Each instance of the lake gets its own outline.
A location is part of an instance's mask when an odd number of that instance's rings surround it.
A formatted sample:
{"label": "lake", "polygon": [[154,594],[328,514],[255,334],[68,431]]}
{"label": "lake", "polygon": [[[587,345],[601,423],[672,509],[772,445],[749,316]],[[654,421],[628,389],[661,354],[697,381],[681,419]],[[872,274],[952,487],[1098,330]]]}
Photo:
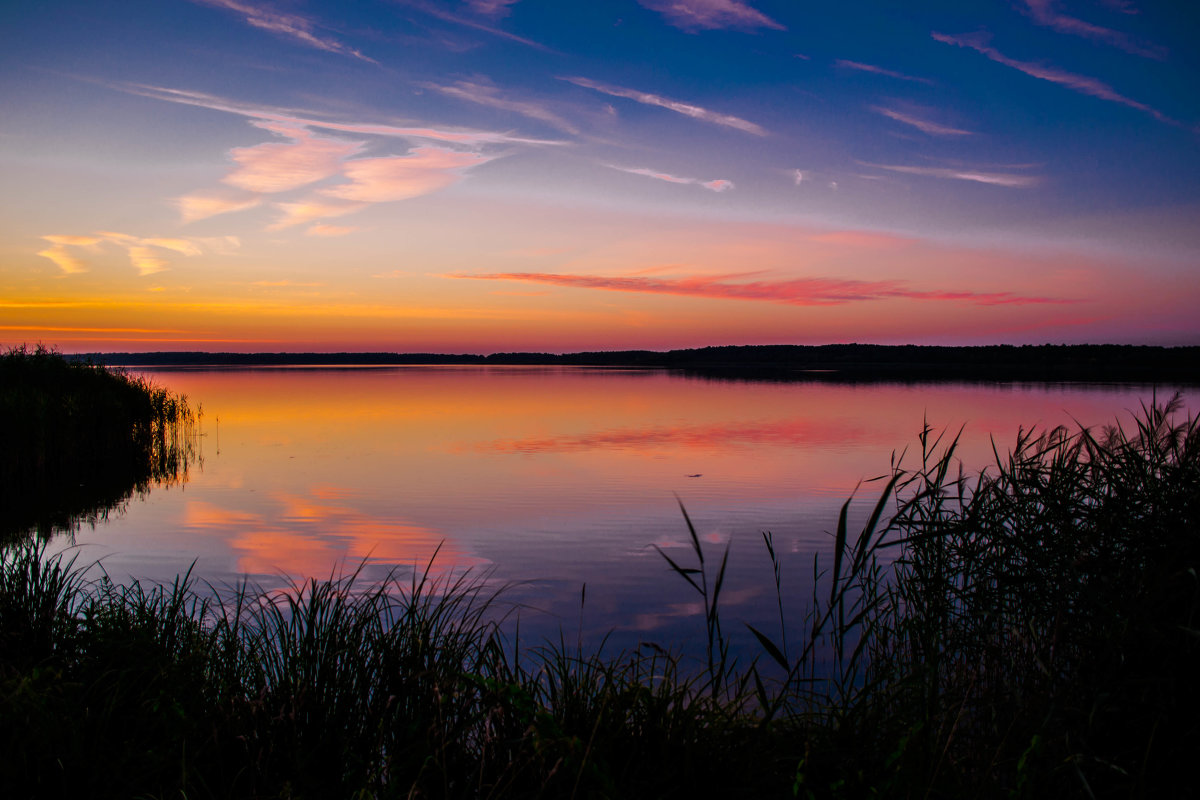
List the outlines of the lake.
{"label": "lake", "polygon": [[[270,588],[362,567],[364,580],[422,569],[437,552],[432,569],[439,574],[467,570],[501,586],[525,642],[563,635],[595,642],[611,631],[610,647],[627,648],[647,639],[688,649],[704,637],[697,596],[668,567],[656,547],[689,566],[693,560],[681,502],[714,560],[732,542],[727,584],[721,599],[725,618],[778,629],[775,589],[761,533],[770,530],[784,566],[784,602],[798,620],[811,587],[813,555],[828,552],[840,505],[854,493],[851,521],[864,519],[882,484],[859,482],[890,473],[892,453],[919,457],[921,426],[961,433],[960,454],[969,470],[992,459],[992,436],[1004,454],[1020,427],[1127,422],[1154,389],[1144,385],[776,382],[722,381],[667,372],[587,368],[422,366],[357,368],[160,369],[138,371],[203,407],[199,456],[185,485],[156,489],[74,538],[83,561],[99,560],[112,579],[170,580],[193,565],[193,575],[219,586],[243,580]],[[1168,399],[1175,387],[1158,387],[1158,397]],[[745,628],[728,625],[737,640]]]}

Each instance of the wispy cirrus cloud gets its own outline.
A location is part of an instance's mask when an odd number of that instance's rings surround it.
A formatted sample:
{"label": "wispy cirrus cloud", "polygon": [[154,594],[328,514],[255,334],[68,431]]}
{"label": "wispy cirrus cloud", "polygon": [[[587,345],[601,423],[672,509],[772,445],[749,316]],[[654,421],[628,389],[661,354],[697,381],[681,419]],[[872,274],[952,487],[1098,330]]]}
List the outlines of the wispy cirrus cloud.
{"label": "wispy cirrus cloud", "polygon": [[1180,124],[1158,110],[1145,104],[1122,95],[1100,80],[1067,72],[1054,68],[1010,58],[988,45],[987,35],[975,34],[954,36],[933,32],[932,37],[937,41],[975,50],[993,61],[1018,70],[1033,77],[1061,85],[1080,93],[1123,105],[1149,114],[1159,121],[1171,124]]}
{"label": "wispy cirrus cloud", "polygon": [[470,81],[458,81],[450,85],[430,83],[420,84],[425,88],[459,99],[487,107],[508,111],[548,124],[555,128],[574,135],[579,133],[579,128],[548,109],[536,103],[504,97],[496,87],[486,84]]}
{"label": "wispy cirrus cloud", "polygon": [[937,123],[912,113],[882,106],[872,106],[871,110],[888,118],[917,129],[927,134],[935,136],[961,136],[972,135],[974,132]]}
{"label": "wispy cirrus cloud", "polygon": [[404,126],[367,122],[347,122],[320,119],[317,115],[296,110],[249,104],[200,92],[141,84],[111,84],[112,88],[143,97],[230,113],[255,120],[356,134],[406,139],[423,139],[470,147],[501,144],[540,145],[562,145],[562,141],[547,140],[516,136],[510,133],[464,129],[436,128],[424,126]]}
{"label": "wispy cirrus cloud", "polygon": [[690,185],[697,185],[714,192],[720,193],[734,188],[733,182],[726,179],[705,180],[693,178],[676,176],[671,174],[646,168],[630,168],[609,164],[605,164],[609,168],[627,173],[651,178],[670,183]]}
{"label": "wispy cirrus cloud", "polygon": [[608,276],[541,273],[496,273],[468,274],[460,273],[445,276],[451,278],[536,283],[563,287],[625,292],[660,294],[717,299],[762,301],[800,306],[832,306],[858,302],[899,298],[916,300],[964,302],[982,306],[1072,303],[1071,299],[1022,295],[1011,292],[985,292],[913,289],[901,281],[868,281],[828,278],[803,278],[786,280],[733,282],[739,275],[658,278],[639,276]]}
{"label": "wispy cirrus cloud", "polygon": [[838,59],[834,63],[840,67],[884,76],[905,81],[921,83],[928,85],[933,85],[933,81],[926,78],[913,76],[869,64],[842,59]]}
{"label": "wispy cirrus cloud", "polygon": [[581,87],[612,96],[633,100],[642,104],[663,108],[702,121],[739,130],[759,136],[767,136],[767,131],[757,124],[735,116],[723,114],[706,109],[702,107],[650,93],[603,83],[580,77],[564,77],[560,79]]}
{"label": "wispy cirrus cloud", "polygon": [[235,0],[191,0],[199,4],[231,11],[243,17],[244,21],[251,26],[288,38],[310,47],[324,51],[346,56],[377,65],[375,60],[331,37],[317,32],[318,24],[311,19],[297,14],[277,11],[264,5],[253,5]]}
{"label": "wispy cirrus cloud", "polygon": [[468,9],[470,13],[466,15],[456,13],[447,8],[446,0],[435,0],[431,3],[424,0],[395,0],[437,19],[454,24],[480,31],[536,49],[548,52],[554,52],[543,44],[484,23],[473,17],[483,16],[498,19],[508,14],[508,6],[515,4],[516,0],[469,0]]}
{"label": "wispy cirrus cloud", "polygon": [[467,0],[467,4],[475,13],[493,18],[507,16],[510,12],[510,6],[514,5],[520,0]]}
{"label": "wispy cirrus cloud", "polygon": [[866,162],[857,162],[861,165],[896,173],[972,182],[1009,188],[1028,188],[1038,185],[1041,181],[1040,176],[1011,172],[998,172],[987,169],[980,169],[968,167],[937,167],[881,164]]}
{"label": "wispy cirrus cloud", "polygon": [[787,30],[783,25],[739,0],[639,0],[640,4],[663,15],[669,23],[683,30],[691,32],[702,30],[729,28],[749,29],[760,28],[769,28],[777,30]]}
{"label": "wispy cirrus cloud", "polygon": [[[1132,54],[1163,60],[1168,56],[1168,50],[1163,47],[1139,41],[1123,32],[1091,23],[1059,12],[1057,0],[1022,0],[1029,16],[1038,24],[1066,34],[1074,35],[1111,45]],[[1126,5],[1116,7],[1128,14],[1130,8]]]}
{"label": "wispy cirrus cloud", "polygon": [[[231,149],[227,155],[236,167],[221,180],[242,193],[234,195],[225,190],[199,190],[173,200],[185,223],[259,205],[264,196],[286,192],[338,177],[345,181],[321,188],[309,197],[275,204],[283,214],[267,229],[277,230],[358,211],[368,204],[403,200],[436,191],[462,180],[467,170],[500,156],[487,150],[496,145],[556,145],[562,142],[517,137],[507,133],[323,120],[287,109],[255,106],[197,92],[144,85],[127,84],[116,88],[146,97],[235,114],[249,119],[251,124],[284,140]],[[362,157],[368,141],[316,135],[312,129],[421,142],[400,155]]]}
{"label": "wispy cirrus cloud", "polygon": [[170,263],[165,256],[170,253],[186,256],[198,256],[204,251],[206,245],[210,250],[215,241],[225,251],[238,245],[236,238],[223,236],[216,240],[200,238],[158,237],[142,237],[111,231],[99,231],[86,235],[45,235],[40,237],[52,245],[36,254],[52,261],[67,275],[86,272],[88,267],[75,251],[80,248],[97,253],[105,243],[124,248],[130,261],[142,277],[166,270]]}

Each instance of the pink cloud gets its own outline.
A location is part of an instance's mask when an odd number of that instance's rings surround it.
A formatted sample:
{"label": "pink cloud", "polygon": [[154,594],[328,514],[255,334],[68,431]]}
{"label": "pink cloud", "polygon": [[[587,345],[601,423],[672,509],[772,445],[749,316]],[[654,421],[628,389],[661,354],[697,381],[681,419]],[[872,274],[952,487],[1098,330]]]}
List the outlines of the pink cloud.
{"label": "pink cloud", "polygon": [[254,27],[292,39],[312,48],[347,56],[374,64],[379,63],[360,52],[332,38],[314,32],[317,26],[314,21],[296,14],[278,12],[261,5],[250,5],[232,0],[192,0],[201,4],[225,9],[243,16],[245,22]]}
{"label": "pink cloud", "polygon": [[[1167,53],[1166,48],[1139,42],[1122,32],[1096,25],[1058,12],[1056,0],[1023,0],[1029,15],[1037,24],[1051,28],[1062,33],[1079,36],[1111,45],[1130,53],[1160,60],[1166,59]],[[1129,14],[1128,6],[1117,8]]]}
{"label": "pink cloud", "polygon": [[973,135],[972,131],[955,128],[930,121],[914,115],[889,108],[874,106],[872,110],[895,121],[918,129],[927,134],[937,136],[958,136]]}
{"label": "pink cloud", "polygon": [[602,83],[579,77],[566,77],[561,79],[579,86],[612,96],[633,100],[642,104],[664,108],[695,119],[739,130],[759,136],[767,136],[767,131],[755,123],[733,116],[712,111],[702,107],[653,94]]}
{"label": "pink cloud", "polygon": [[364,143],[343,141],[315,136],[302,124],[262,120],[258,120],[254,125],[291,140],[290,142],[270,142],[253,146],[233,149],[230,153],[230,158],[240,166],[222,180],[226,183],[254,193],[272,193],[290,190],[339,174],[344,160],[360,152]]}
{"label": "pink cloud", "polygon": [[926,78],[912,76],[873,65],[854,61],[838,59],[835,64],[840,67],[881,75],[906,81],[922,83],[932,85],[934,82]]}
{"label": "pink cloud", "polygon": [[493,18],[507,16],[510,12],[509,6],[514,5],[519,0],[467,0],[469,7],[476,13]]}
{"label": "pink cloud", "polygon": [[564,287],[722,299],[765,301],[800,306],[831,306],[864,301],[899,298],[935,301],[955,301],[987,306],[1002,305],[1058,304],[1075,302],[1069,299],[1018,295],[1010,292],[933,291],[911,289],[901,281],[863,281],[850,279],[806,278],[772,281],[728,282],[728,276],[677,278],[621,277],[540,273],[492,273],[488,274],[454,274],[446,277],[488,280],[530,282]]}
{"label": "pink cloud", "polygon": [[687,31],[707,29],[734,28],[749,29],[763,27],[779,30],[787,30],[783,25],[738,0],[638,0],[642,5],[661,14],[673,25]]}
{"label": "pink cloud", "polygon": [[416,147],[408,155],[400,156],[356,159],[345,163],[342,173],[352,182],[322,190],[321,194],[346,200],[369,203],[388,202],[406,199],[429,193],[449,186],[461,180],[463,170],[485,163],[492,157],[473,152],[466,152],[431,146]]}
{"label": "pink cloud", "polygon": [[1077,75],[1053,68],[1009,58],[995,49],[987,45],[985,36],[978,34],[955,36],[946,35],[934,32],[932,36],[936,41],[976,50],[995,62],[1018,70],[1033,77],[1061,85],[1080,93],[1123,105],[1149,114],[1159,121],[1171,124],[1179,123],[1154,108],[1121,95],[1106,84],[1094,78]]}

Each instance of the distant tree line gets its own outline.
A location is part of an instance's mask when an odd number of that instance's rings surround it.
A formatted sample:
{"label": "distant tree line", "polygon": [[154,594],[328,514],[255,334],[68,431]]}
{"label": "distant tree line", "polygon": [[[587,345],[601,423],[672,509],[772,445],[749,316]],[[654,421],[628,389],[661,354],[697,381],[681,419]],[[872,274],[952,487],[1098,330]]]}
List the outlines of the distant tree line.
{"label": "distant tree line", "polygon": [[203,352],[99,353],[81,354],[72,358],[125,366],[258,366],[505,365],[548,365],[675,369],[718,377],[788,380],[1095,380],[1200,382],[1200,346],[1170,347],[1127,345],[1038,345],[948,346],[835,344],[815,346],[795,345],[727,346],[662,351],[636,350],[565,353],[509,352],[486,355],[468,354],[361,352],[321,353],[215,353]]}

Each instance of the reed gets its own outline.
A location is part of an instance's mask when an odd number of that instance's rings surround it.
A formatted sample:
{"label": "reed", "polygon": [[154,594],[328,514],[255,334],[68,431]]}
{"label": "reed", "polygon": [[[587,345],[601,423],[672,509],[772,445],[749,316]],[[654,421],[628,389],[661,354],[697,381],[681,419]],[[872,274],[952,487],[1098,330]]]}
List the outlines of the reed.
{"label": "reed", "polygon": [[1200,746],[1195,675],[1200,674],[1200,434],[1196,420],[1177,421],[1179,402],[1146,406],[1131,430],[1020,432],[1012,449],[979,475],[964,475],[955,458],[957,437],[922,429],[919,453],[897,457],[859,530],[851,530],[850,500],[838,515],[832,554],[813,563],[812,594],[805,608],[783,603],[784,572],[769,534],[763,536],[778,597],[779,630],[750,629],[762,652],[742,662],[731,655],[720,600],[727,558],[706,552],[691,524],[694,564],[668,559],[666,567],[703,600],[704,659],[698,666],[659,644],[616,653],[566,637],[529,646],[507,625],[504,595],[482,575],[421,570],[366,585],[357,573],[298,584],[284,591],[200,585],[188,574],[165,586],[115,585],[98,570],[33,539],[7,545],[0,558],[0,754],[7,796],[178,797],[917,797],[1166,796],[1189,779],[1190,756]]}
{"label": "reed", "polygon": [[0,540],[24,536],[32,532],[45,537],[57,532],[72,532],[82,523],[95,523],[121,507],[133,494],[143,495],[151,485],[171,485],[185,481],[195,456],[199,411],[193,410],[186,399],[144,379],[87,362],[73,362],[40,345],[35,348],[15,347],[0,356],[0,419],[5,420],[5,445],[0,450]]}

